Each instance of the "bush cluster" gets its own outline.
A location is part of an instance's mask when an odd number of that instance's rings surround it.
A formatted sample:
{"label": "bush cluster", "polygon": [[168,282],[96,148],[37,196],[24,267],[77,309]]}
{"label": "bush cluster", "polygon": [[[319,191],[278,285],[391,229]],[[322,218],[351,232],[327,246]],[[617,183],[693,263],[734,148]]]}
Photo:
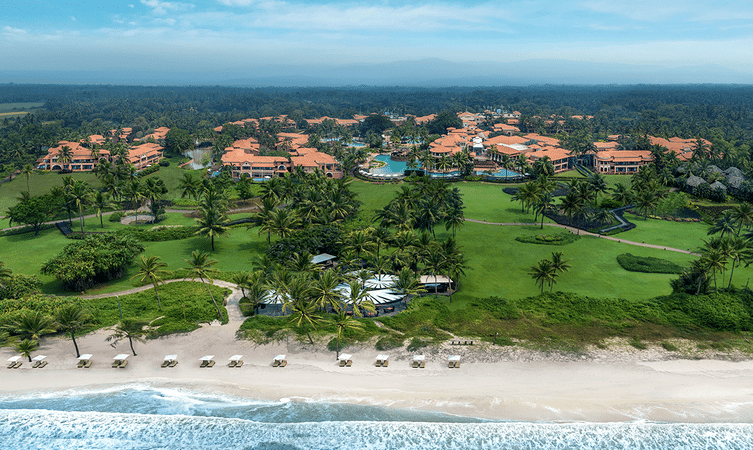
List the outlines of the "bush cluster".
{"label": "bush cluster", "polygon": [[565,233],[549,234],[544,234],[532,236],[517,236],[514,240],[525,243],[548,245],[565,245],[577,241],[581,237],[578,235],[566,232]]}
{"label": "bush cluster", "polygon": [[141,178],[154,173],[160,170],[161,166],[158,164],[154,164],[149,167],[138,172],[138,177]]}
{"label": "bush cluster", "polygon": [[186,239],[194,236],[198,228],[191,226],[190,227],[182,226],[168,227],[160,226],[149,229],[129,228],[116,231],[116,234],[123,236],[129,236],[141,242],[160,242]]}
{"label": "bush cluster", "polygon": [[327,253],[335,255],[339,253],[341,238],[341,231],[338,227],[321,225],[312,225],[304,229],[299,231],[287,238],[279,240],[278,242],[268,247],[267,254],[272,260],[285,264],[297,253],[309,252],[310,254],[315,255],[322,253]]}
{"label": "bush cluster", "polygon": [[121,211],[116,211],[109,216],[108,220],[109,222],[118,223],[120,222],[124,215]]}
{"label": "bush cluster", "polygon": [[625,253],[617,256],[617,261],[623,269],[633,272],[652,273],[677,274],[681,274],[684,269],[676,263],[663,259],[652,257],[642,257],[633,255],[629,253]]}

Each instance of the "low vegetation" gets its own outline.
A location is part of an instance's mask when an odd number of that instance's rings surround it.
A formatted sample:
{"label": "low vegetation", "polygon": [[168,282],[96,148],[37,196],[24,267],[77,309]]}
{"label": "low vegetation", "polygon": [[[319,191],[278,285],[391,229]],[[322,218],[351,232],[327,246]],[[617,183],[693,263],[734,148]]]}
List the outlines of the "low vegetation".
{"label": "low vegetation", "polygon": [[574,234],[567,232],[560,233],[552,234],[524,235],[518,236],[514,239],[519,242],[526,243],[548,245],[564,245],[572,243],[580,239],[579,235]]}
{"label": "low vegetation", "polygon": [[676,263],[663,259],[652,257],[645,257],[635,256],[629,253],[625,253],[617,256],[617,260],[621,267],[628,271],[634,272],[653,273],[675,274],[679,274],[683,272],[684,268]]}

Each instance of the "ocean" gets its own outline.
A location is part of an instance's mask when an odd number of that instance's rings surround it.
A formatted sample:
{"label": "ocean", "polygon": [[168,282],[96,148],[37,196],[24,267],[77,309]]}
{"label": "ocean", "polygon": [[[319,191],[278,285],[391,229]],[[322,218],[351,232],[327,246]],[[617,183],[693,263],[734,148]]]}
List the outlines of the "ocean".
{"label": "ocean", "polygon": [[430,412],[394,409],[383,407],[291,399],[275,401],[252,400],[240,397],[144,384],[133,384],[109,388],[0,396],[0,449],[242,449],[246,450],[349,449],[439,449],[458,450],[499,449],[532,450],[597,449],[601,450],[636,449],[646,450],[673,449],[753,449],[753,424],[675,424],[648,422],[611,423],[554,423],[502,422]]}

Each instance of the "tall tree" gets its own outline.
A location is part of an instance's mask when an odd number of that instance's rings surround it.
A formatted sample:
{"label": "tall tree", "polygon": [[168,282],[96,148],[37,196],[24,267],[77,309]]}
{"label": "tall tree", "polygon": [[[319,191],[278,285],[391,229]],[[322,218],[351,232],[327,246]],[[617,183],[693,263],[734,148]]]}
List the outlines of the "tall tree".
{"label": "tall tree", "polygon": [[147,333],[143,330],[147,323],[145,322],[130,318],[123,318],[116,326],[109,328],[112,332],[105,340],[112,343],[114,347],[118,342],[127,339],[131,350],[134,356],[137,356],[133,345],[133,341],[144,343],[145,341],[144,337]]}
{"label": "tall tree", "polygon": [[76,353],[76,357],[80,357],[79,349],[75,339],[75,333],[87,327],[90,323],[90,317],[88,313],[81,305],[73,303],[68,303],[57,309],[54,316],[56,325],[58,329],[66,331],[70,334]]}
{"label": "tall tree", "polygon": [[142,256],[140,260],[137,260],[138,273],[130,278],[140,278],[139,281],[144,282],[150,282],[153,286],[156,298],[157,298],[159,311],[161,311],[161,302],[158,291],[158,284],[162,282],[164,277],[170,275],[170,271],[164,270],[167,266],[167,263],[162,262],[159,256],[152,255],[147,257]]}
{"label": "tall tree", "polygon": [[218,261],[214,259],[210,259],[208,253],[197,250],[194,250],[191,255],[191,259],[184,259],[184,261],[190,265],[186,269],[190,272],[192,281],[199,278],[206,288],[217,311],[219,321],[223,320],[223,315],[209,287],[205,282],[213,283],[213,276],[219,273],[217,269],[211,267],[218,263]]}
{"label": "tall tree", "polygon": [[329,317],[330,322],[336,329],[336,360],[339,359],[340,341],[342,334],[349,331],[362,331],[364,328],[362,324],[344,311],[340,311],[340,312]]}

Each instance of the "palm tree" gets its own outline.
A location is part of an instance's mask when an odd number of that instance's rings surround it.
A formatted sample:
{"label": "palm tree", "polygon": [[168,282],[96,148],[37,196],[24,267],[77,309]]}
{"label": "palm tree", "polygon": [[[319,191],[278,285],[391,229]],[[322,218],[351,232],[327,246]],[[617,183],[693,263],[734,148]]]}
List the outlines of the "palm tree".
{"label": "palm tree", "polygon": [[104,210],[112,208],[116,206],[110,199],[110,195],[105,192],[100,191],[96,191],[92,198],[92,203],[97,209],[96,213],[100,220],[101,224],[101,228],[104,228],[103,221],[103,214]]}
{"label": "palm tree", "polygon": [[732,215],[731,211],[727,210],[729,211],[725,211],[709,229],[706,235],[712,235],[720,232],[720,238],[724,238],[725,234],[736,234],[737,232],[735,229],[736,222]]}
{"label": "palm tree", "polygon": [[72,201],[77,207],[79,211],[81,231],[83,234],[84,228],[83,230],[84,225],[83,210],[84,206],[88,203],[91,197],[91,192],[90,188],[86,182],[78,179],[72,186],[68,193]]}
{"label": "palm tree", "polygon": [[111,342],[113,347],[122,340],[127,339],[129,342],[130,348],[134,356],[138,356],[137,355],[133,346],[133,341],[144,343],[145,341],[144,337],[147,333],[143,330],[146,325],[145,322],[130,318],[123,318],[116,326],[109,328],[113,333],[106,338],[106,342]]}
{"label": "palm tree", "polygon": [[30,196],[30,185],[29,183],[30,177],[34,172],[35,171],[34,166],[30,163],[25,165],[24,165],[22,169],[21,170],[21,174],[25,176],[27,181],[27,192]]}
{"label": "palm tree", "polygon": [[558,272],[563,273],[567,271],[572,267],[567,263],[572,260],[566,260],[562,259],[563,255],[563,252],[559,251],[557,252],[552,252],[552,258],[551,263],[554,269]]}
{"label": "palm tree", "polygon": [[268,232],[268,243],[269,241],[269,232],[274,233],[284,239],[294,232],[300,225],[300,221],[295,212],[284,209],[275,209],[269,213],[269,218],[260,226],[260,234],[263,230]]}
{"label": "palm tree", "polygon": [[613,189],[612,187],[612,193],[611,195],[614,200],[625,206],[631,204],[634,196],[632,191],[625,184],[621,183],[617,183]]}
{"label": "palm tree", "polygon": [[573,216],[580,214],[583,210],[583,200],[571,189],[561,200],[560,207],[565,214],[568,218],[568,223],[572,225],[572,220]]}
{"label": "palm tree", "polygon": [[321,321],[316,301],[312,298],[313,292],[310,277],[306,274],[300,274],[292,279],[287,288],[288,301],[283,304],[283,310],[291,310],[291,323],[298,327],[303,329],[312,345],[313,341],[308,328],[310,326],[315,329],[317,324]]}
{"label": "palm tree", "polygon": [[58,152],[58,162],[62,163],[65,170],[67,168],[66,166],[71,162],[73,154],[72,153],[72,149],[66,145],[61,147],[61,148]]}
{"label": "palm tree", "polygon": [[191,274],[191,280],[193,281],[197,278],[199,278],[206,288],[218,313],[218,318],[221,322],[223,318],[222,313],[211,291],[205,281],[213,282],[213,276],[219,273],[217,269],[211,267],[218,263],[218,261],[214,259],[210,259],[208,253],[197,250],[194,250],[191,255],[191,259],[184,259],[184,261],[190,265],[186,268]]}
{"label": "palm tree", "polygon": [[735,221],[738,225],[738,229],[736,233],[739,236],[743,226],[748,227],[753,226],[753,205],[747,202],[744,202],[732,208],[731,216]]}
{"label": "palm tree", "polygon": [[225,234],[229,227],[230,221],[221,208],[216,204],[207,203],[200,206],[199,211],[200,217],[196,219],[198,229],[195,234],[208,237],[211,241],[211,250],[215,250],[214,239]]}
{"label": "palm tree", "polygon": [[548,283],[551,287],[557,275],[557,273],[551,261],[545,259],[539,261],[536,265],[531,267],[531,272],[529,272],[534,281],[541,286],[541,293],[543,294],[544,283]]}
{"label": "palm tree", "polygon": [[29,362],[32,362],[31,354],[37,349],[39,345],[38,341],[30,339],[25,339],[18,342],[14,345],[14,349],[24,357],[28,358]]}
{"label": "palm tree", "polygon": [[370,312],[375,312],[375,305],[369,298],[369,293],[361,279],[356,279],[348,282],[348,294],[345,299],[352,304],[353,310],[353,314],[358,317],[363,317],[363,310]]}
{"label": "palm tree", "polygon": [[345,312],[342,311],[337,314],[330,316],[330,323],[335,326],[337,330],[336,337],[336,360],[339,359],[340,339],[343,332],[350,331],[361,331],[364,329],[363,325]]}
{"label": "palm tree", "polygon": [[157,287],[159,283],[163,281],[163,276],[168,276],[172,273],[164,269],[168,265],[161,261],[159,256],[152,255],[147,257],[142,256],[140,260],[137,261],[138,273],[131,277],[131,279],[140,277],[139,281],[143,283],[149,281],[153,285],[156,297],[158,301],[158,308],[161,312],[161,301],[159,296]]}
{"label": "palm tree", "polygon": [[246,294],[245,290],[249,288],[252,280],[252,275],[245,271],[234,274],[232,278],[233,282],[237,285],[240,290],[241,288],[242,297],[246,299]]}
{"label": "palm tree", "polygon": [[55,313],[55,322],[58,328],[67,332],[69,332],[75,348],[76,357],[80,357],[79,349],[75,339],[75,333],[89,325],[90,316],[87,311],[78,304],[70,303],[59,308]]}
{"label": "palm tree", "polygon": [[39,311],[29,310],[24,310],[18,320],[13,321],[3,327],[19,335],[23,339],[28,339],[38,341],[42,335],[55,332],[54,322],[50,317]]}
{"label": "palm tree", "polygon": [[424,261],[427,269],[429,269],[430,273],[433,277],[435,282],[435,298],[438,291],[437,283],[438,281],[437,277],[446,267],[447,258],[442,249],[438,248],[433,248],[429,253]]}
{"label": "palm tree", "polygon": [[714,286],[715,292],[718,292],[717,287],[716,273],[720,271],[722,272],[726,269],[727,257],[721,249],[717,248],[711,248],[701,256],[701,264],[708,270],[711,271],[714,281]]}
{"label": "palm tree", "polygon": [[644,220],[647,220],[648,213],[656,209],[658,202],[658,198],[656,192],[651,190],[645,190],[638,193],[636,200],[637,207],[639,212],[642,211],[644,216]]}
{"label": "palm tree", "polygon": [[179,182],[178,189],[182,190],[181,191],[181,198],[187,197],[190,199],[191,197],[198,198],[199,188],[201,184],[201,180],[193,176],[192,172],[185,172]]}
{"label": "palm tree", "polygon": [[342,303],[343,299],[341,292],[336,288],[340,284],[340,280],[334,271],[330,270],[321,273],[316,279],[312,287],[312,297],[319,308],[326,310],[328,306],[332,307],[335,311],[342,311],[343,307]]}

